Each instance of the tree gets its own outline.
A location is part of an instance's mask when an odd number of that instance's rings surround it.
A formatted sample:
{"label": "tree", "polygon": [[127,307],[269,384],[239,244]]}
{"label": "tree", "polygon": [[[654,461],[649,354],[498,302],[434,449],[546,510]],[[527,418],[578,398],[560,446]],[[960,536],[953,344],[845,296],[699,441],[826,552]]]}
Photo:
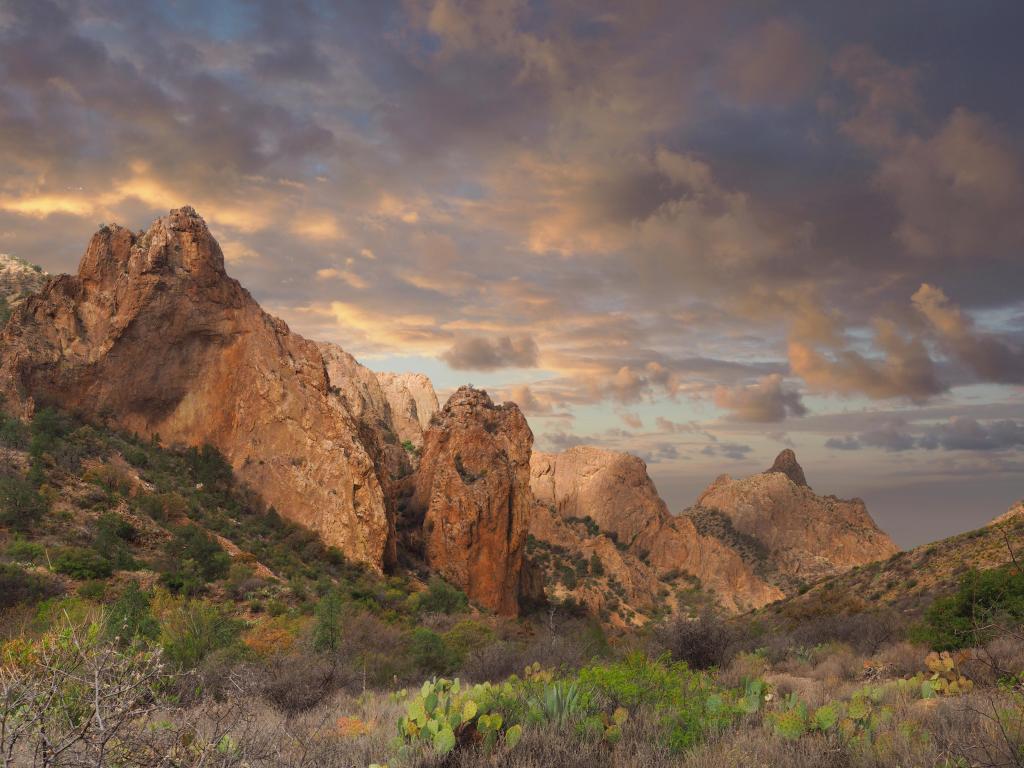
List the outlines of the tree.
{"label": "tree", "polygon": [[341,597],[337,590],[331,588],[319,602],[315,610],[316,624],[314,628],[313,641],[315,650],[319,651],[338,650],[341,638],[341,627],[343,607]]}
{"label": "tree", "polygon": [[45,499],[29,481],[19,475],[14,474],[0,476],[0,523],[19,529],[26,529],[39,519],[47,510],[47,504]]}

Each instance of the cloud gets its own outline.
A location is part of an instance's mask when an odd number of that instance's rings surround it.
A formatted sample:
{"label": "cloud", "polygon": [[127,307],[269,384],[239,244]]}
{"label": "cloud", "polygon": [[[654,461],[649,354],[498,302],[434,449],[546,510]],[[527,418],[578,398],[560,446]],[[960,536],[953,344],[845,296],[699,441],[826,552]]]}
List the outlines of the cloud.
{"label": "cloud", "polygon": [[771,104],[786,105],[806,95],[821,73],[823,62],[822,53],[799,26],[787,20],[772,19],[732,42],[725,52],[720,79],[723,86],[739,102],[746,105]]}
{"label": "cloud", "polygon": [[888,452],[900,452],[913,449],[917,443],[915,437],[907,431],[906,422],[902,420],[894,420],[880,428],[861,433],[857,439],[862,446],[880,448]]}
{"label": "cloud", "polygon": [[506,336],[493,339],[475,336],[458,338],[450,349],[441,355],[441,359],[456,370],[481,370],[485,371],[511,367],[528,368],[537,365],[538,351],[536,342],[529,335],[513,338]]}
{"label": "cloud", "polygon": [[948,389],[939,380],[932,360],[924,343],[919,337],[905,335],[894,321],[878,318],[872,324],[874,333],[873,344],[881,352],[881,356],[868,356],[848,346],[846,340],[837,340],[830,345],[818,345],[811,341],[792,337],[788,346],[788,355],[793,374],[801,377],[811,390],[844,395],[862,394],[875,399],[903,397],[919,404]]}
{"label": "cloud", "polygon": [[741,460],[746,458],[753,450],[752,446],[733,442],[719,442],[706,445],[701,451],[702,454],[708,456],[720,456],[736,460]]}
{"label": "cloud", "polygon": [[638,430],[643,428],[643,421],[639,414],[633,412],[621,411],[617,414],[624,424],[631,429]]}
{"label": "cloud", "polygon": [[808,413],[797,390],[784,386],[783,377],[779,374],[772,374],[761,379],[756,383],[733,388],[717,387],[714,392],[714,401],[717,406],[731,411],[731,418],[741,421],[765,423],[782,421],[789,416],[802,416]]}
{"label": "cloud", "polygon": [[841,438],[837,437],[829,438],[825,441],[825,447],[831,449],[848,451],[859,450],[862,446],[858,439],[853,436],[848,435]]}
{"label": "cloud", "polygon": [[942,448],[946,450],[985,451],[1000,451],[1024,447],[1024,422],[1009,419],[992,422],[986,424],[968,417],[955,417],[945,424],[928,428],[920,440],[920,446],[927,449]]}
{"label": "cloud", "polygon": [[941,289],[925,283],[913,294],[912,304],[927,320],[943,345],[948,351],[968,366],[982,381],[1006,383],[1024,383],[1024,349],[1016,347],[994,335],[978,332],[974,326],[973,320],[952,303]]}

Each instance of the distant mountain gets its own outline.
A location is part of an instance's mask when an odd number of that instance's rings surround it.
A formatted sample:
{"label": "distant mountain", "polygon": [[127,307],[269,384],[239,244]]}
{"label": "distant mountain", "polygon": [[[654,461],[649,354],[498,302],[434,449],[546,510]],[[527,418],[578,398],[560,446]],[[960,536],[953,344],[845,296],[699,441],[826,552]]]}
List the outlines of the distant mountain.
{"label": "distant mountain", "polygon": [[759,574],[788,593],[798,590],[802,584],[842,572],[856,566],[887,558],[899,550],[890,537],[878,528],[860,499],[843,500],[831,495],[819,496],[810,487],[793,451],[788,449],[781,452],[770,469],[743,479],[734,479],[727,475],[719,476],[700,496],[694,506],[685,512],[700,532],[719,538],[733,546]]}

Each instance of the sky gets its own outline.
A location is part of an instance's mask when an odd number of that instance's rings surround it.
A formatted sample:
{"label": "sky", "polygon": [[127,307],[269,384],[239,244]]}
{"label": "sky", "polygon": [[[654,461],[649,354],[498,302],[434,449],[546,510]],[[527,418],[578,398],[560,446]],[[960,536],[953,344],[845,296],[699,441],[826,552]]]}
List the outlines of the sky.
{"label": "sky", "polygon": [[718,473],[741,476],[766,468],[781,448],[793,447],[816,491],[864,498],[878,523],[906,547],[980,525],[1024,495],[1024,103],[1020,96],[1024,5],[1009,0],[866,2],[414,0],[403,1],[0,0],[0,248],[56,272],[74,271],[89,237],[104,222],[142,228],[171,208],[190,203],[204,216],[225,251],[229,271],[271,312],[308,337],[336,342],[376,370],[427,372],[443,395],[468,382],[524,408],[541,451],[588,443],[640,454],[673,512],[683,510]]}

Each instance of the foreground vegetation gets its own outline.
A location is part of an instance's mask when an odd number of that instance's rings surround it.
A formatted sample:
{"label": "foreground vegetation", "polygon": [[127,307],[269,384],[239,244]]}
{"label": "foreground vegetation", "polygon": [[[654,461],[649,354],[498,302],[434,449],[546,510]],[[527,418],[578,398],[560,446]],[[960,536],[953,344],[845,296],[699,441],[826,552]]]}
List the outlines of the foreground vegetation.
{"label": "foreground vegetation", "polygon": [[961,573],[957,590],[934,599],[918,621],[883,607],[852,613],[840,599],[800,604],[800,615],[769,614],[725,621],[709,612],[697,620],[666,619],[638,633],[608,638],[597,623],[567,606],[550,606],[518,622],[500,620],[469,605],[463,593],[411,565],[402,576],[383,577],[356,567],[238,484],[216,451],[164,447],[42,410],[31,425],[0,421],[0,754],[6,766],[608,766],[1014,766],[1024,761],[1024,584],[1009,550],[1005,567]]}

